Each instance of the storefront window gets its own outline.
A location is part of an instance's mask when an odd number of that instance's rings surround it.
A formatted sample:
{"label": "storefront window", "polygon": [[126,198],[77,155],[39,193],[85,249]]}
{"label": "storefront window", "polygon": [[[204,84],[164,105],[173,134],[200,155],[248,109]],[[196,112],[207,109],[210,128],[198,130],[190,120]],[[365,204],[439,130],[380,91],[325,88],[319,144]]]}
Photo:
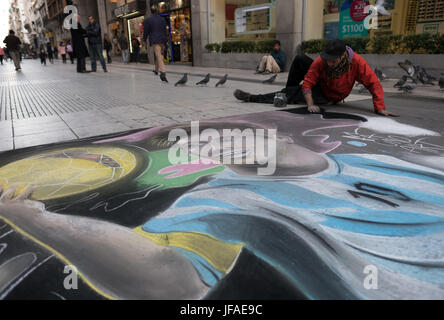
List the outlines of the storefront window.
{"label": "storefront window", "polygon": [[276,35],[276,12],[275,1],[259,0],[209,0],[209,42],[214,43],[219,43],[231,40],[256,40],[275,39]]}

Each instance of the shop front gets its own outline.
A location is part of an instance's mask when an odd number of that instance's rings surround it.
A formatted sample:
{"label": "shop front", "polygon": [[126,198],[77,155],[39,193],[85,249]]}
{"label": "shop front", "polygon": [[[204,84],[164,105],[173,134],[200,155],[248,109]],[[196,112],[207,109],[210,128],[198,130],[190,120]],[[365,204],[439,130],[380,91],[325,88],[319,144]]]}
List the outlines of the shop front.
{"label": "shop front", "polygon": [[121,31],[125,32],[127,39],[129,40],[131,61],[134,62],[148,62],[148,54],[146,46],[142,46],[143,34],[143,23],[145,19],[146,9],[146,1],[143,0],[139,1],[135,1],[129,2],[124,5],[119,7],[114,10],[114,16],[122,22],[114,24],[120,27]]}
{"label": "shop front", "polygon": [[166,62],[180,64],[192,64],[193,62],[192,30],[191,11],[190,0],[166,0],[162,1],[156,0],[151,0],[151,6],[156,6],[161,16],[165,18],[168,26],[169,40],[164,53]]}

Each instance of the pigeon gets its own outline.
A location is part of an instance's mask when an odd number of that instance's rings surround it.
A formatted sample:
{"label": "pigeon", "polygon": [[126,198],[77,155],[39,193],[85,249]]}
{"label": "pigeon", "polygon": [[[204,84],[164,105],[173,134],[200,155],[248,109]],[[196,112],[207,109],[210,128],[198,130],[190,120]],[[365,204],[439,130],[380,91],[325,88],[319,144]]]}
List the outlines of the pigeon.
{"label": "pigeon", "polygon": [[404,75],[394,86],[395,88],[399,88],[405,85],[407,81],[408,77],[409,76]]}
{"label": "pigeon", "polygon": [[427,72],[423,67],[417,66],[418,67],[417,70],[418,70],[417,75],[417,79],[424,85],[432,85],[434,86],[433,80],[434,78],[429,76]]}
{"label": "pigeon", "polygon": [[387,16],[391,16],[392,14],[385,9],[385,0],[377,0],[375,5],[379,14]]}
{"label": "pigeon", "polygon": [[409,93],[416,89],[417,85],[414,83],[410,84],[407,84],[399,88],[399,91],[403,91],[407,93]]}
{"label": "pigeon", "polygon": [[221,79],[220,80],[216,85],[215,87],[217,88],[218,87],[221,85],[223,85],[227,82],[228,78],[228,74],[227,74]]}
{"label": "pigeon", "polygon": [[398,65],[405,71],[406,71],[409,76],[414,77],[416,76],[416,73],[417,71],[414,65],[409,60],[405,60],[405,62],[399,62]]}
{"label": "pigeon", "polygon": [[395,88],[399,88],[405,85],[408,81],[409,80],[411,80],[411,83],[417,84],[417,82],[413,77],[406,75],[404,75],[394,86]]}
{"label": "pigeon", "polygon": [[207,74],[205,78],[196,84],[197,85],[207,85],[209,82],[211,78],[211,75],[209,74]]}
{"label": "pigeon", "polygon": [[444,73],[441,73],[439,81],[439,85],[441,90],[444,90]]}
{"label": "pigeon", "polygon": [[374,73],[375,72],[377,76],[380,81],[383,81],[388,77],[382,72],[383,71],[377,68],[375,68],[375,69]]}
{"label": "pigeon", "polygon": [[429,74],[428,73],[425,68],[421,67],[420,68],[420,69],[424,74],[430,81],[436,81],[437,79]]}
{"label": "pigeon", "polygon": [[188,79],[188,75],[187,74],[183,74],[185,75],[175,84],[175,88],[176,87],[180,85],[185,85],[187,83]]}
{"label": "pigeon", "polygon": [[275,75],[270,78],[262,82],[265,84],[270,84],[274,83],[277,78],[277,75]]}

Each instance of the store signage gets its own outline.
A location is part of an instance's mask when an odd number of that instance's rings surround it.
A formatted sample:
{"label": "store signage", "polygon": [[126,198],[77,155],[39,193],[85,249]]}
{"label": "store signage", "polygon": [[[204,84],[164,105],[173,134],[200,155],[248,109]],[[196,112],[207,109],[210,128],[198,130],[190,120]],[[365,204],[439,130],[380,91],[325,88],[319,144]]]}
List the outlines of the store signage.
{"label": "store signage", "polygon": [[365,8],[370,5],[369,0],[345,0],[345,1],[341,8],[340,15],[339,32],[338,37],[341,39],[351,37],[364,37],[368,36],[368,29],[365,28],[364,21],[368,14],[369,13],[365,13]]}
{"label": "store signage", "polygon": [[146,2],[144,1],[134,1],[128,3],[123,6],[119,7],[114,10],[114,15],[119,18],[125,17],[125,16],[139,11],[141,13],[146,10]]}
{"label": "store signage", "polygon": [[252,34],[269,33],[272,29],[272,4],[268,3],[267,4],[245,7],[235,9],[235,26],[237,34]]}

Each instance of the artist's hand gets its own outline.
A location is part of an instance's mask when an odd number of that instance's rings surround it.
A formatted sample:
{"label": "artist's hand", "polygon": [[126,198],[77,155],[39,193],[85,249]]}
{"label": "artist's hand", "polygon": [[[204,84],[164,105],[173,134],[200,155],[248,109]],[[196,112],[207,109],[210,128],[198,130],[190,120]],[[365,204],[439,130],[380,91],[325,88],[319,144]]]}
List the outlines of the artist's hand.
{"label": "artist's hand", "polygon": [[384,116],[399,117],[399,116],[389,111],[384,109],[385,110],[380,110],[379,109],[378,114]]}
{"label": "artist's hand", "polygon": [[36,201],[30,200],[32,193],[36,188],[32,186],[12,185],[7,188],[0,185],[0,216],[5,216],[17,214],[17,208],[27,208],[41,212],[44,210],[44,204],[40,202]]}
{"label": "artist's hand", "polygon": [[320,107],[319,107],[315,105],[310,105],[312,106],[308,106],[308,111],[311,113],[320,113],[321,111]]}

